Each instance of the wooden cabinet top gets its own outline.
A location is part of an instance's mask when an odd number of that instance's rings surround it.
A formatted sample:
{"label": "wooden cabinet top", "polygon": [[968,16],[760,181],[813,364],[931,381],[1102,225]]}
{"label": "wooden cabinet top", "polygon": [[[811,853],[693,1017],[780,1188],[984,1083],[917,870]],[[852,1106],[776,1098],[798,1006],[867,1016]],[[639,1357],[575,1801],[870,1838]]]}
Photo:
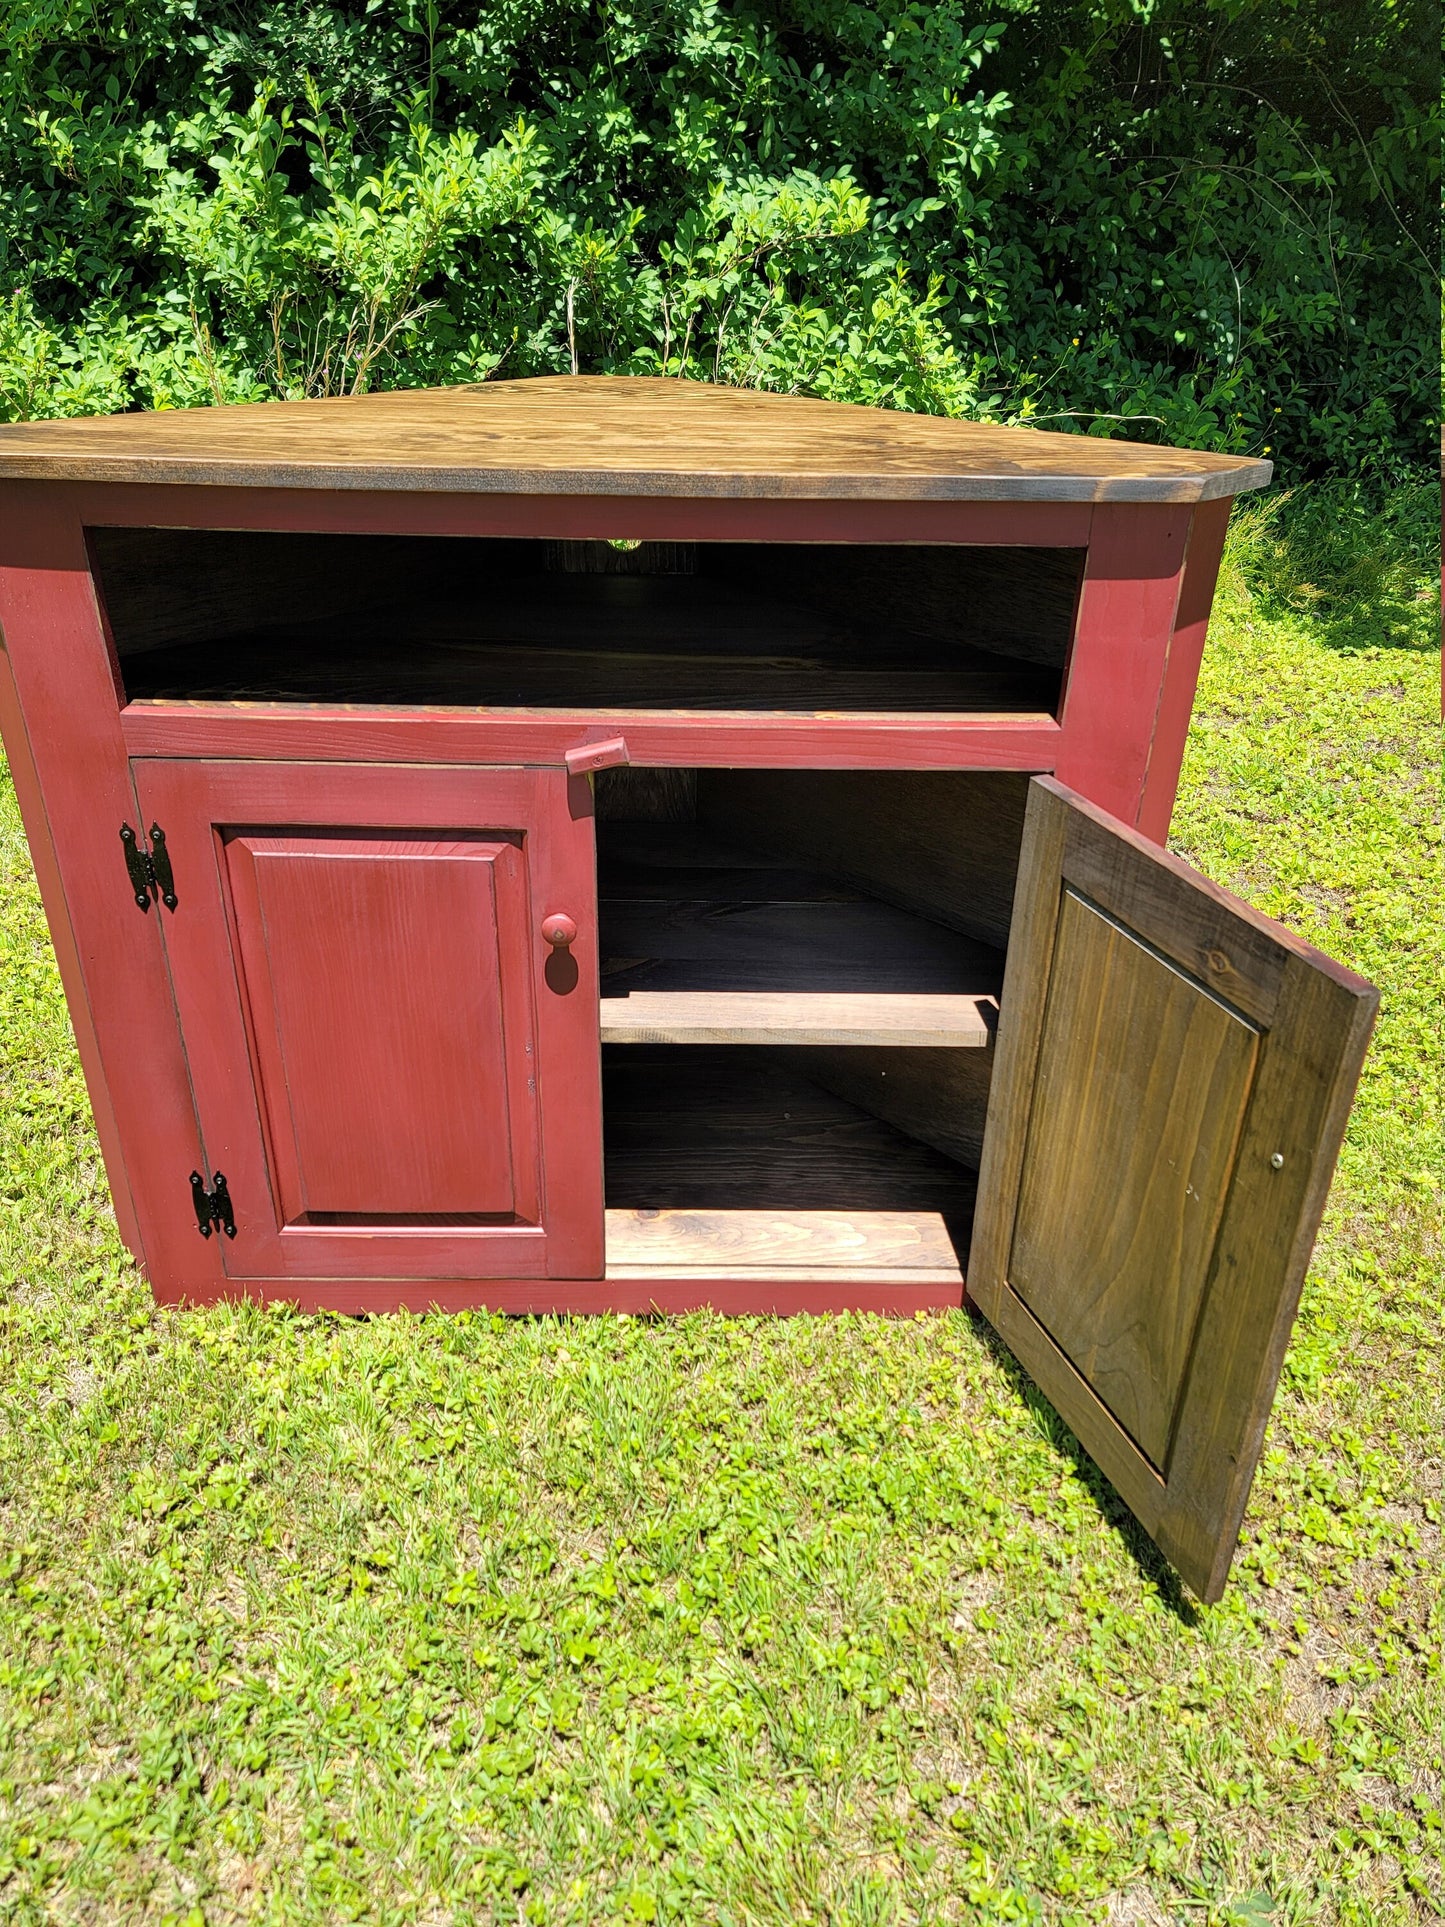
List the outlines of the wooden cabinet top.
{"label": "wooden cabinet top", "polygon": [[47,480],[567,495],[1062,501],[1196,502],[1264,486],[1273,471],[1269,461],[1070,434],[994,426],[672,379],[590,376],[537,378],[443,389],[0,425],[0,477]]}

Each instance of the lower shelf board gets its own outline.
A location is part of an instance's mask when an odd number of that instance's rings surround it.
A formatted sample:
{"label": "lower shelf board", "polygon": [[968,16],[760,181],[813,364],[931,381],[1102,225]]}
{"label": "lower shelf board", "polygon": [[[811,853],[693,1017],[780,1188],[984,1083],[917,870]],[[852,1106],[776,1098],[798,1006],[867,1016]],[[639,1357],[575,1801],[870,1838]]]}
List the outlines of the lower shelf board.
{"label": "lower shelf board", "polygon": [[838,881],[730,843],[691,824],[604,823],[599,832],[599,903],[602,949],[601,1027],[603,1044],[792,1044],[802,1046],[896,1046],[989,1049],[996,1025],[1003,958],[991,947]]}
{"label": "lower shelf board", "polygon": [[962,1256],[942,1214],[923,1211],[608,1210],[606,1214],[606,1277],[610,1281],[645,1284],[650,1279],[735,1280],[744,1287],[757,1275],[778,1283],[917,1285],[951,1288],[961,1299],[963,1284]]}

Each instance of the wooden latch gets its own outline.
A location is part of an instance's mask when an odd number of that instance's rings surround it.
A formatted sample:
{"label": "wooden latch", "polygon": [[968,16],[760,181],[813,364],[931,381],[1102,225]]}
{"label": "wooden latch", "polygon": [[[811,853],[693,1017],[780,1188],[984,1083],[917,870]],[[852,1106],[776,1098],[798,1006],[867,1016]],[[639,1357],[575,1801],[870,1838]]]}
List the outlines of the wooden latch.
{"label": "wooden latch", "polygon": [[630,755],[625,741],[621,736],[599,742],[584,745],[564,752],[564,762],[570,774],[579,775],[630,763]]}

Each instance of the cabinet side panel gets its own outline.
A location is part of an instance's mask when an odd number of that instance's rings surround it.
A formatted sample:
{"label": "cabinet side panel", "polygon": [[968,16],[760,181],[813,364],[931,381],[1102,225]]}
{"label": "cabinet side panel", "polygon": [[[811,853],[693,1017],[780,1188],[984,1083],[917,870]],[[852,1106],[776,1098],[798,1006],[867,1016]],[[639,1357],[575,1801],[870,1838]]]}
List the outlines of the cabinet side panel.
{"label": "cabinet side panel", "polygon": [[1191,516],[1189,507],[1106,503],[1095,509],[1061,718],[1063,736],[1055,766],[1057,778],[1133,827],[1140,823],[1171,639],[1175,630]]}
{"label": "cabinet side panel", "polygon": [[138,820],[120,726],[110,653],[97,609],[74,491],[56,485],[0,489],[0,620],[34,778],[27,820],[47,830],[60,889],[52,892],[56,928],[68,925],[74,944],[59,953],[75,962],[67,988],[91,1087],[115,1195],[150,1276],[169,1274],[201,1287],[219,1276],[214,1248],[197,1235],[186,1182],[198,1152],[194,1110],[157,928],[163,909],[140,912],[128,884],[118,830]]}
{"label": "cabinet side panel", "polygon": [[99,1048],[62,882],[7,651],[0,646],[0,728],[28,842],[91,1105],[121,1240],[139,1262],[143,1257],[141,1236],[120,1143],[119,1132],[101,1063]]}
{"label": "cabinet side panel", "polygon": [[1198,505],[1192,519],[1174,631],[1171,637],[1138,826],[1143,834],[1162,844],[1167,836],[1182,765],[1231,505],[1227,498]]}

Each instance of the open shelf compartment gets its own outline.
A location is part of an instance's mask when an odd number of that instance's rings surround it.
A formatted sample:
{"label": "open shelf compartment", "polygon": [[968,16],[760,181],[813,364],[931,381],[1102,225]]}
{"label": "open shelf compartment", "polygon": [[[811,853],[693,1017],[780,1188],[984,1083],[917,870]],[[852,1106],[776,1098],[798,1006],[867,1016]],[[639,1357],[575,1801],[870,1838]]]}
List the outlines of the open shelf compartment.
{"label": "open shelf compartment", "polygon": [[1024,782],[1008,774],[620,769],[596,777],[603,1048],[603,1111],[609,1277],[770,1275],[782,1283],[865,1278],[961,1296],[1022,818]]}
{"label": "open shelf compartment", "polygon": [[895,1282],[960,1286],[972,1216],[977,1176],[970,1169],[821,1086],[785,1051],[754,1048],[653,1046],[603,1049],[607,1261],[609,1273],[735,1272],[884,1274]]}
{"label": "open shelf compartment", "polygon": [[603,1043],[882,1045],[988,1048],[995,1029],[1003,960],[997,950],[805,865],[730,842],[693,824],[615,823],[600,826],[599,865]]}
{"label": "open shelf compartment", "polygon": [[1056,716],[1083,568],[1083,549],[913,545],[591,542],[92,528],[87,539],[127,701],[265,701],[461,707],[486,711],[687,712],[803,715]]}

